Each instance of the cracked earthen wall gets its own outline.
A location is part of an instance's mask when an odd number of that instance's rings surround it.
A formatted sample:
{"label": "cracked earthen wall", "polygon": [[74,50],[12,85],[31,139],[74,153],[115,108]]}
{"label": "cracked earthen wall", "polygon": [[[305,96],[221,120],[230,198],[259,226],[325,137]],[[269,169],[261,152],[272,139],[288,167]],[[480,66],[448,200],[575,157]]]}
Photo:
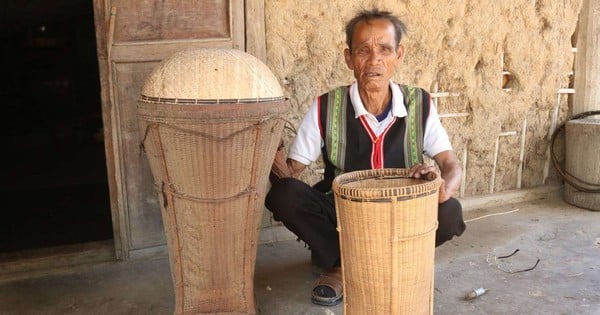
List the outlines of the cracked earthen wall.
{"label": "cracked earthen wall", "polygon": [[[360,9],[375,6],[397,13],[409,28],[404,41],[406,56],[394,78],[398,82],[427,88],[433,95],[444,125],[450,136],[455,152],[465,167],[461,196],[481,195],[515,189],[537,187],[557,177],[548,159],[549,135],[554,127],[568,119],[574,57],[574,39],[582,0],[442,1],[365,1],[265,0],[267,63],[280,81],[292,107],[288,118],[296,127],[315,97],[334,87],[352,82],[353,78],[343,59],[345,44],[344,24]],[[309,168],[301,178],[313,184],[320,178],[319,169],[323,167],[318,163]],[[287,133],[286,145],[290,144],[292,135]]]}

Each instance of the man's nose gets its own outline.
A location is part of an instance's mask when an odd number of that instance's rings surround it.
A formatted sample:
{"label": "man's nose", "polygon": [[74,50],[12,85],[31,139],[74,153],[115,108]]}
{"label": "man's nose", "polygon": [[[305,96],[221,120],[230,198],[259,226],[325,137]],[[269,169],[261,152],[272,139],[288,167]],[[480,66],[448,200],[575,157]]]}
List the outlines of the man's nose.
{"label": "man's nose", "polygon": [[376,63],[381,60],[381,52],[377,49],[372,49],[369,54],[368,59],[368,61],[372,63]]}

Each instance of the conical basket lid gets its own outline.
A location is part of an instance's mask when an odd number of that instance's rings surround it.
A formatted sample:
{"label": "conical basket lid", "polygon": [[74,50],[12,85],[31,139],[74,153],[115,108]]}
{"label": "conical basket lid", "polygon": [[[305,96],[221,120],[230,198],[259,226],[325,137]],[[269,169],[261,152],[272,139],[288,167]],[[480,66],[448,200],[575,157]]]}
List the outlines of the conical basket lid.
{"label": "conical basket lid", "polygon": [[227,103],[241,103],[267,101],[283,99],[283,93],[277,79],[267,66],[255,57],[240,50],[219,48],[198,48],[178,52],[164,59],[152,72],[146,80],[141,93],[141,100],[163,103],[200,104]]}

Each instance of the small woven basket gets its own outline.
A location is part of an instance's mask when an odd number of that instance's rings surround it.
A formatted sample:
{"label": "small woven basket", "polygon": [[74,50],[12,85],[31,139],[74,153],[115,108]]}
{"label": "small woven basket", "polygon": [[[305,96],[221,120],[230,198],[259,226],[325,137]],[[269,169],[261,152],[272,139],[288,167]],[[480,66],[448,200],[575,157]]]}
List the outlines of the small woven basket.
{"label": "small woven basket", "polygon": [[368,170],[345,173],[336,177],[333,183],[340,239],[342,269],[344,288],[344,315],[358,314],[433,314],[434,264],[435,236],[437,224],[438,191],[441,181],[438,177],[428,180],[410,178],[407,169],[389,169]]}
{"label": "small woven basket", "polygon": [[243,52],[230,49],[200,49],[179,52],[161,62],[146,81],[139,100],[137,111],[143,146],[151,169],[158,194],[169,252],[170,264],[175,292],[175,314],[254,314],[258,312],[254,292],[254,270],[268,176],[285,124],[283,117],[289,108],[276,79],[267,67],[255,58]]}

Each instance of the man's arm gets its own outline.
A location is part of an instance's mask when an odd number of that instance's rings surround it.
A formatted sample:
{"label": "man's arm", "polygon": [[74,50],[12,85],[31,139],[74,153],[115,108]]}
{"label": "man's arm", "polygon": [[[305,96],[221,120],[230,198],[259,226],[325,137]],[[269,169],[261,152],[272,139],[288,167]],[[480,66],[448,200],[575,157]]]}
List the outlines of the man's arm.
{"label": "man's arm", "polygon": [[445,201],[457,193],[460,187],[462,176],[462,170],[459,163],[457,158],[452,150],[451,150],[441,152],[434,156],[434,159],[440,168],[441,172],[441,176],[444,182],[440,188],[440,203]]}
{"label": "man's arm", "polygon": [[286,160],[286,155],[284,150],[283,141],[279,147],[276,153],[274,161],[272,167],[272,172],[279,178],[286,178],[290,177],[297,178],[307,166],[295,160],[288,158]]}
{"label": "man's arm", "polygon": [[[439,190],[439,203],[444,202],[457,193],[460,186],[462,175],[462,170],[458,161],[453,151],[451,150],[447,150],[437,154],[433,157],[440,169],[441,173],[442,184]],[[418,164],[410,168],[410,176],[417,178],[426,177],[428,174],[436,171],[435,166],[428,166],[424,164]]]}

